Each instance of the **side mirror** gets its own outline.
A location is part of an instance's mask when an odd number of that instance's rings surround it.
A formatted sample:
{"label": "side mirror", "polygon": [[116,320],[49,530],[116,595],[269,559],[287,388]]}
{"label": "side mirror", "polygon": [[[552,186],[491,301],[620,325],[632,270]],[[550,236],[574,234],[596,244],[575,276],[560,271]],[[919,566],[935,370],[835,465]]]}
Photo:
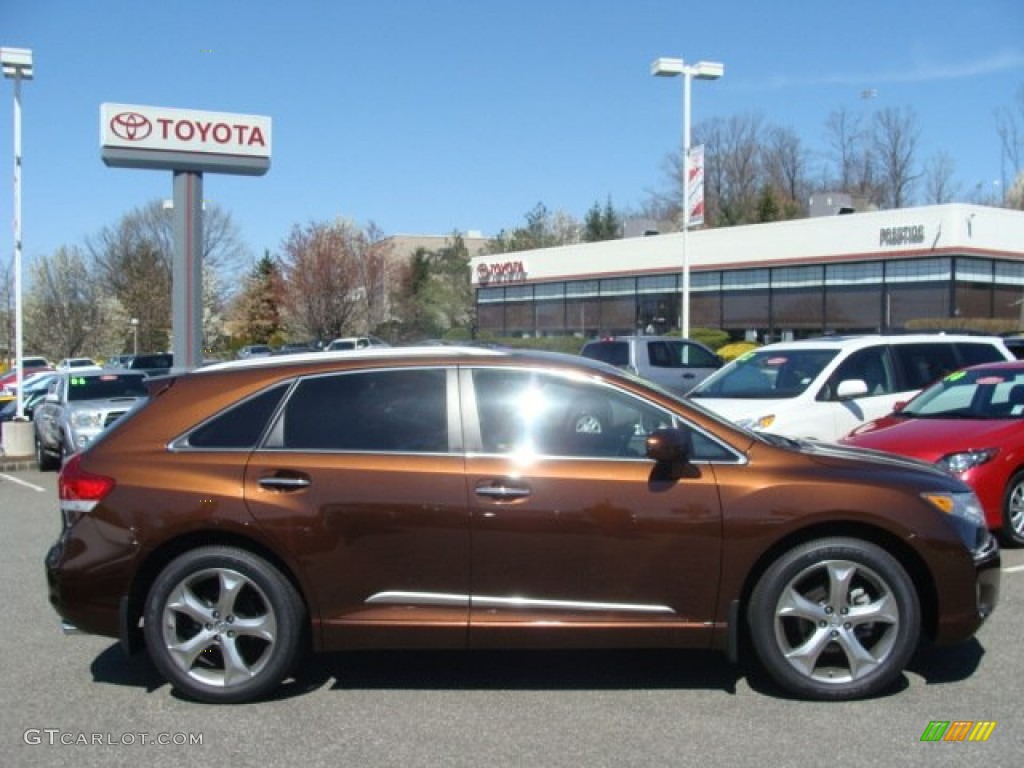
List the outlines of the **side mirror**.
{"label": "side mirror", "polygon": [[868,388],[866,382],[861,379],[848,379],[840,382],[836,391],[836,398],[839,400],[847,400],[863,396],[868,394]]}
{"label": "side mirror", "polygon": [[673,479],[678,479],[683,476],[692,454],[692,436],[688,430],[673,428],[666,428],[657,430],[646,438],[646,456],[656,462],[659,467],[668,470],[669,476]]}

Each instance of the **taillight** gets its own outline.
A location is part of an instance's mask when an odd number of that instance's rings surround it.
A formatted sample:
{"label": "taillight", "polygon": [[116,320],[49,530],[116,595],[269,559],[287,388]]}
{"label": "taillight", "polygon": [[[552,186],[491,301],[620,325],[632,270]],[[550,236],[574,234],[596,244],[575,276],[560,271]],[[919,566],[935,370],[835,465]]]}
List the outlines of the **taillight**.
{"label": "taillight", "polygon": [[58,487],[61,510],[68,525],[73,524],[81,515],[89,512],[114,488],[115,482],[113,478],[88,472],[81,468],[82,453],[71,456],[64,465],[60,473]]}

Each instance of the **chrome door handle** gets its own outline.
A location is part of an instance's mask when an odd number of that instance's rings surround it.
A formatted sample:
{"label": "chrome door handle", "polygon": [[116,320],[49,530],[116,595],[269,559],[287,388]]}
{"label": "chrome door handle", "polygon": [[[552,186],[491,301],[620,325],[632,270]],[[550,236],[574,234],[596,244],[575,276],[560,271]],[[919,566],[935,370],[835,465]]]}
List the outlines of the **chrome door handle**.
{"label": "chrome door handle", "polygon": [[311,482],[308,478],[302,477],[283,477],[274,476],[262,478],[258,481],[260,487],[271,490],[280,491],[288,491],[299,490],[310,486]]}
{"label": "chrome door handle", "polygon": [[529,488],[499,485],[490,485],[488,486],[479,486],[474,490],[477,495],[492,499],[503,500],[509,500],[529,497],[531,493]]}

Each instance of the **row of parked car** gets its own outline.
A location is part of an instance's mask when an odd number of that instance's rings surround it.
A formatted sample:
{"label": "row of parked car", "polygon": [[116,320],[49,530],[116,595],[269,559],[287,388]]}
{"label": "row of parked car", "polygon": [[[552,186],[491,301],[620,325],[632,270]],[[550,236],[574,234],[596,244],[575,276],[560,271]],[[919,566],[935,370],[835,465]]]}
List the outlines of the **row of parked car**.
{"label": "row of parked car", "polygon": [[580,354],[615,364],[670,389],[741,426],[762,433],[797,439],[837,442],[905,455],[931,462],[957,475],[976,491],[983,504],[988,525],[1000,533],[1007,544],[1024,545],[1024,366],[1002,338],[964,335],[922,334],[918,335],[827,337],[765,345],[724,366],[712,351],[694,341],[668,337],[633,336],[589,341]]}
{"label": "row of parked car", "polygon": [[321,346],[306,342],[293,342],[285,343],[276,348],[266,344],[259,344],[247,345],[239,349],[237,355],[238,359],[245,359],[319,351],[346,351],[391,346],[386,342],[374,336],[358,336],[337,338],[326,344]]}

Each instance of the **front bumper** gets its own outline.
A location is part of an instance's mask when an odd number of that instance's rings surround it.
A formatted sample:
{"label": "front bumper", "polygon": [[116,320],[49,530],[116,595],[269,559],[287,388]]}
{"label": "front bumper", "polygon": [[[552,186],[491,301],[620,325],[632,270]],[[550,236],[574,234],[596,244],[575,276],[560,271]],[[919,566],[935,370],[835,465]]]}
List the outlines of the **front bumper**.
{"label": "front bumper", "polygon": [[994,536],[990,535],[988,540],[984,546],[974,552],[973,556],[976,569],[977,601],[977,610],[980,621],[978,625],[986,620],[998,604],[1001,579],[1001,559],[999,547]]}

